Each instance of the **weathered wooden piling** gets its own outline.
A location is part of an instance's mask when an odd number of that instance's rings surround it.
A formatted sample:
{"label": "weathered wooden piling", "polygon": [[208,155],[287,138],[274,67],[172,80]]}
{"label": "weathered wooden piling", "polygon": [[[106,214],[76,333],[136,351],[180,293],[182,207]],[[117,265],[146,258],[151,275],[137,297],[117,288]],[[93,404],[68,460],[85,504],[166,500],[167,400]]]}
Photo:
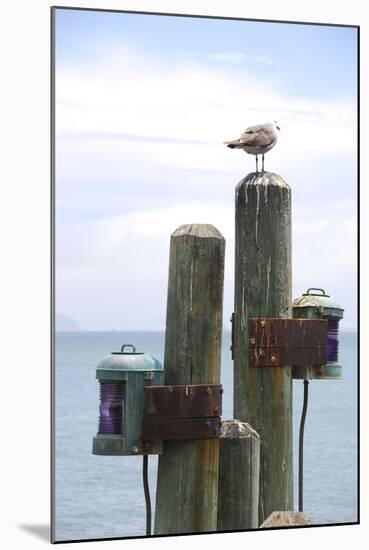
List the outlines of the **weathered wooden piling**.
{"label": "weathered wooden piling", "polygon": [[259,433],[261,442],[260,474],[259,523],[263,522],[273,511],[293,510],[292,413],[292,388],[291,367],[250,367],[248,363],[248,318],[253,317],[291,317],[291,195],[290,188],[279,175],[272,173],[251,173],[236,186],[235,290],[234,349],[234,417],[250,424]]}
{"label": "weathered wooden piling", "polygon": [[[171,237],[164,362],[165,372],[165,384],[217,384],[220,380],[220,370],[225,239],[213,225],[196,224],[180,226]],[[159,457],[156,502],[155,534],[193,533],[217,530],[217,508],[219,453],[219,439],[164,441],[163,454]]]}
{"label": "weathered wooden piling", "polygon": [[218,498],[218,531],[228,531],[244,529],[258,529],[259,478],[260,468],[260,437],[249,425],[238,420],[227,420],[222,422],[220,441],[220,451]]}

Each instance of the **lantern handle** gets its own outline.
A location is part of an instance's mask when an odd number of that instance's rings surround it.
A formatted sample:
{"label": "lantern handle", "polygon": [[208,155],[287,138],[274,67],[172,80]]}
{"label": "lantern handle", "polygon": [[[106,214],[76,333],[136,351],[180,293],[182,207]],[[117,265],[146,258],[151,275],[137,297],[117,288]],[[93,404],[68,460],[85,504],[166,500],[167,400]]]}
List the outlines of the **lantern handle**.
{"label": "lantern handle", "polygon": [[124,348],[129,347],[131,347],[133,351],[130,353],[136,353],[136,349],[134,345],[130,344],[126,344],[122,345],[121,349],[121,353],[127,353],[129,352],[124,352]]}
{"label": "lantern handle", "polygon": [[[310,295],[314,295],[318,296],[320,295],[328,297],[330,297],[330,296],[326,294],[324,289],[320,288],[312,287],[308,289],[307,289],[306,293],[303,294],[303,296]],[[317,294],[309,292],[313,290],[315,291],[319,291],[323,294]]]}

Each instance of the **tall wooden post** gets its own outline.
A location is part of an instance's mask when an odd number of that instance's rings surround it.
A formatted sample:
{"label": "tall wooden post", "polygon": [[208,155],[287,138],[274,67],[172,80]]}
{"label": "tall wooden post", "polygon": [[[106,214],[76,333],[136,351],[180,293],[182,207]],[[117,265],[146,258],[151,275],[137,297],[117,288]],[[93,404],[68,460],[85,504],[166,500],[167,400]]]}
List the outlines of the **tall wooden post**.
{"label": "tall wooden post", "polygon": [[236,186],[235,286],[234,399],[234,417],[250,424],[259,433],[261,442],[260,471],[259,523],[261,523],[274,511],[293,510],[292,409],[292,386],[291,367],[248,367],[248,317],[291,317],[291,195],[290,188],[279,175],[272,173],[251,173]]}
{"label": "tall wooden post", "polygon": [[[164,365],[165,369],[165,384],[216,384],[220,382],[220,370],[225,239],[213,225],[197,224],[180,226],[171,237],[165,347]],[[217,499],[218,489],[219,439],[193,440],[165,441],[163,445],[163,453],[159,458],[156,503],[155,534],[192,533],[217,530]]]}

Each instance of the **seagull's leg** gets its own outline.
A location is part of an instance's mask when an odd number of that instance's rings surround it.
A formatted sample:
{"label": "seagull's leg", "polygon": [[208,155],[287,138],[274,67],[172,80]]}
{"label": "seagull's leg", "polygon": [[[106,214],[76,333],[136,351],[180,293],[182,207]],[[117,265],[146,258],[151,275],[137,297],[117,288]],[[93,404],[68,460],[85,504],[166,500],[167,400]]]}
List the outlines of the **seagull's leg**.
{"label": "seagull's leg", "polygon": [[256,155],[256,173],[258,173],[258,155]]}
{"label": "seagull's leg", "polygon": [[264,154],[262,154],[262,172],[264,172]]}

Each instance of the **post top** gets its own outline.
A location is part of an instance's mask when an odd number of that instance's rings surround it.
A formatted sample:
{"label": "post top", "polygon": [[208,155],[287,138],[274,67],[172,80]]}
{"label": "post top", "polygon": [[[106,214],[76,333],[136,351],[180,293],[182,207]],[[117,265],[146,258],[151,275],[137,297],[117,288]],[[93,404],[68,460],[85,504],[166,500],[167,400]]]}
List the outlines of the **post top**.
{"label": "post top", "polygon": [[259,185],[266,186],[278,186],[278,187],[290,189],[290,186],[285,182],[281,176],[275,173],[269,172],[254,172],[250,173],[238,183],[237,187],[242,186],[240,185],[255,186]]}
{"label": "post top", "polygon": [[288,526],[303,525],[310,525],[311,521],[303,512],[287,511],[273,511],[260,526],[260,528],[268,528]]}
{"label": "post top", "polygon": [[253,438],[259,439],[259,435],[248,423],[240,421],[241,420],[232,419],[230,420],[222,421],[220,437],[223,438],[229,438],[233,439],[254,437]]}
{"label": "post top", "polygon": [[180,237],[185,235],[190,236],[204,238],[216,238],[224,240],[223,236],[217,228],[210,224],[184,224],[179,227],[172,233],[172,237]]}

